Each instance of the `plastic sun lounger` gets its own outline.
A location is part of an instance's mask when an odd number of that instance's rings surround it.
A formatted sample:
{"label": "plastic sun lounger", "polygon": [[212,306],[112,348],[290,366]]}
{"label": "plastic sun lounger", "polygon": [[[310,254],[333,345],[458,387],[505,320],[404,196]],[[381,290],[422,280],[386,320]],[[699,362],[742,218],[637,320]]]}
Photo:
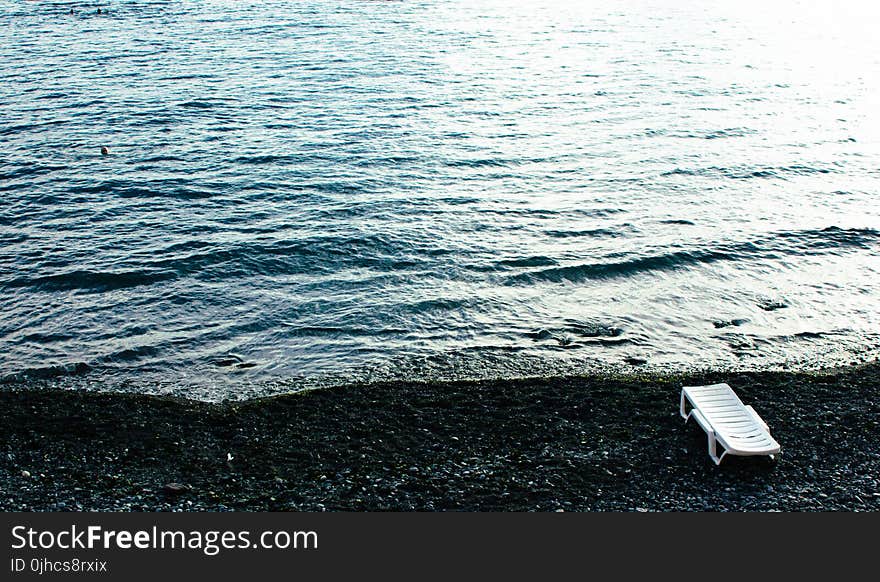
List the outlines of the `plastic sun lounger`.
{"label": "plastic sun lounger", "polygon": [[[713,384],[715,385],[683,387],[681,392],[680,415],[687,421],[692,417],[708,435],[708,453],[717,466],[726,454],[743,456],[768,455],[773,459],[782,449],[769,433],[769,427],[751,406],[744,405],[727,383]],[[724,449],[721,455],[717,455],[718,444]],[[687,410],[689,404],[691,409]]]}

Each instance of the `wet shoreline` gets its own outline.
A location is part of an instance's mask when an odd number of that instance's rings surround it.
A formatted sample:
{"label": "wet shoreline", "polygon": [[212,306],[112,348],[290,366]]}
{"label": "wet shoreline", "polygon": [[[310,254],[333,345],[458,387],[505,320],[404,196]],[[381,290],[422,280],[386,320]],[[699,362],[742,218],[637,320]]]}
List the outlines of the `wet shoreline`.
{"label": "wet shoreline", "polygon": [[[6,511],[107,510],[240,510],[369,511],[382,510],[619,511],[724,510],[771,511],[880,510],[880,425],[880,364],[876,363],[817,372],[779,372],[594,375],[580,377],[426,384],[401,382],[336,387],[241,402],[214,404],[173,398],[129,394],[40,390],[0,391],[0,508]],[[719,469],[708,459],[705,435],[676,414],[681,384],[726,381],[764,417],[784,451],[779,460],[728,457]]]}

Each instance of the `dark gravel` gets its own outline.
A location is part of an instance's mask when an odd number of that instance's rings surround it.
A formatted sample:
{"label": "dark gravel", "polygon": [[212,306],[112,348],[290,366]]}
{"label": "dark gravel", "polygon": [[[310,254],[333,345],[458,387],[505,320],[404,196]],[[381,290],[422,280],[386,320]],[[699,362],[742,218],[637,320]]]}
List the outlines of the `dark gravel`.
{"label": "dark gravel", "polygon": [[[213,404],[128,394],[8,389],[0,392],[0,507],[4,510],[448,510],[623,511],[714,510],[880,510],[880,365],[875,364],[817,373],[757,373],[663,376],[651,374],[445,384],[394,383],[326,389],[240,403]],[[693,424],[685,425],[676,412],[681,384],[726,381],[761,413],[784,450],[779,459],[729,457],[717,468],[707,456],[705,434]]]}

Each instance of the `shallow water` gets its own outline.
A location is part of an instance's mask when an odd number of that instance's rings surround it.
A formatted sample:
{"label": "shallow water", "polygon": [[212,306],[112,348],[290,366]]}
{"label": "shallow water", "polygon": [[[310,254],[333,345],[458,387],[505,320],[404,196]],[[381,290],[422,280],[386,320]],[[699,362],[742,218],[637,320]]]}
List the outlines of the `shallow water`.
{"label": "shallow water", "polygon": [[557,374],[611,365],[764,367],[836,363],[874,357],[880,352],[880,74],[880,42],[872,29],[876,14],[826,4],[713,2],[670,8],[667,3],[636,2],[599,6],[565,3],[473,1],[103,2],[101,16],[82,2],[0,2],[0,285],[0,378],[64,378],[217,399],[273,390],[293,379],[445,378]]}

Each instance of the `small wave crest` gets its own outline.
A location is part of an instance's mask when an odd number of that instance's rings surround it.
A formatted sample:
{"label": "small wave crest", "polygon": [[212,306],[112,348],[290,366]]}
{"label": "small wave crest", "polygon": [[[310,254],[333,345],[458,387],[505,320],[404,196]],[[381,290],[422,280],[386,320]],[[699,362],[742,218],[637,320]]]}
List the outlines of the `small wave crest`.
{"label": "small wave crest", "polygon": [[595,279],[632,276],[652,271],[666,271],[719,261],[733,261],[763,259],[778,259],[785,256],[798,256],[825,252],[830,250],[843,252],[853,248],[870,248],[880,240],[880,232],[872,229],[845,229],[837,227],[830,227],[825,229],[785,232],[754,242],[742,242],[717,245],[716,248],[698,248],[632,258],[627,260],[602,263],[589,263],[550,268],[511,275],[505,281],[505,285],[520,285],[544,282],[580,282]]}
{"label": "small wave crest", "polygon": [[40,367],[30,368],[0,376],[0,383],[6,384],[21,383],[25,383],[37,380],[50,380],[55,378],[86,375],[92,371],[93,367],[84,362],[70,362],[72,363],[57,364]]}
{"label": "small wave crest", "polygon": [[713,166],[705,168],[677,168],[661,173],[661,177],[674,177],[678,176],[689,177],[724,178],[738,180],[769,178],[784,179],[797,176],[805,176],[815,174],[827,174],[837,171],[833,168],[802,165],[796,165],[787,166],[765,167],[756,168],[744,166],[726,167],[719,167]]}

